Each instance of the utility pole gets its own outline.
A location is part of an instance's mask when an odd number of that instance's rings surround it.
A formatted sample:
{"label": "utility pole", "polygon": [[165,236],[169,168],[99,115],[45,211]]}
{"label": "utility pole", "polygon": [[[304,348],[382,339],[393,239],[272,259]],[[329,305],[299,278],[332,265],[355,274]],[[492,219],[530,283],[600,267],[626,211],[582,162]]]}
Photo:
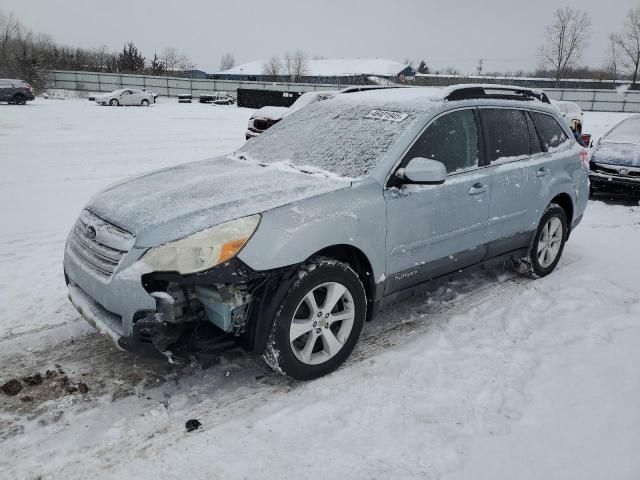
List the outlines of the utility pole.
{"label": "utility pole", "polygon": [[477,74],[479,77],[482,73],[483,69],[483,59],[479,59],[478,61],[477,70]]}

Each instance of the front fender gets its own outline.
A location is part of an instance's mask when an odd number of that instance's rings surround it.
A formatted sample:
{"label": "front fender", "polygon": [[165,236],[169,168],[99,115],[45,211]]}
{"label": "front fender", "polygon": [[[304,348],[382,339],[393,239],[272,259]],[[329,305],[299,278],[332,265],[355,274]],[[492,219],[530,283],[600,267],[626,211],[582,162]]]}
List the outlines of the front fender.
{"label": "front fender", "polygon": [[364,183],[357,183],[349,188],[317,196],[264,212],[258,229],[239,255],[240,259],[255,270],[268,270],[301,263],[320,250],[335,245],[350,245],[361,250],[370,262],[375,280],[383,275],[385,266],[386,210],[381,185],[374,181]]}

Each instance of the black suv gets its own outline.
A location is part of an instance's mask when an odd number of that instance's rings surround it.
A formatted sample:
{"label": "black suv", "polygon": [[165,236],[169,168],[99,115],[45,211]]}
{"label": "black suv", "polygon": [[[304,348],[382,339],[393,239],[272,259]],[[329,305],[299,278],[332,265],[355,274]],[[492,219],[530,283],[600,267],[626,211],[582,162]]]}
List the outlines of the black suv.
{"label": "black suv", "polygon": [[0,102],[7,102],[11,104],[24,105],[28,101],[35,99],[33,88],[25,81],[12,79],[0,79]]}

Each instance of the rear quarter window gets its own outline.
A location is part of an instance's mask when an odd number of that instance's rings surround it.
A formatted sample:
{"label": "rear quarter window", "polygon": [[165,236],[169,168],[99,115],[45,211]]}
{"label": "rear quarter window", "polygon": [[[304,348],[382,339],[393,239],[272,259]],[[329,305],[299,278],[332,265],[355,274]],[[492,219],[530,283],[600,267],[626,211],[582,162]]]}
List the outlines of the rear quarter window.
{"label": "rear quarter window", "polygon": [[566,146],[570,143],[570,139],[555,118],[547,114],[536,112],[530,112],[534,121],[544,147],[546,151],[557,149]]}

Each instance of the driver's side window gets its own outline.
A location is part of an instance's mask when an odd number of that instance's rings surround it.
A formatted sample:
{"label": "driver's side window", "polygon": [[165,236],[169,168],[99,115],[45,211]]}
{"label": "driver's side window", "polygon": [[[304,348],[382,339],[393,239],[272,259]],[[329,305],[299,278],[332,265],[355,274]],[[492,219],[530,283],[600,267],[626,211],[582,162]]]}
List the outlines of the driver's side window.
{"label": "driver's side window", "polygon": [[479,139],[474,110],[470,109],[465,109],[444,114],[431,123],[409,150],[402,163],[406,164],[411,158],[420,157],[441,161],[445,166],[448,174],[469,169],[478,166],[480,154]]}

